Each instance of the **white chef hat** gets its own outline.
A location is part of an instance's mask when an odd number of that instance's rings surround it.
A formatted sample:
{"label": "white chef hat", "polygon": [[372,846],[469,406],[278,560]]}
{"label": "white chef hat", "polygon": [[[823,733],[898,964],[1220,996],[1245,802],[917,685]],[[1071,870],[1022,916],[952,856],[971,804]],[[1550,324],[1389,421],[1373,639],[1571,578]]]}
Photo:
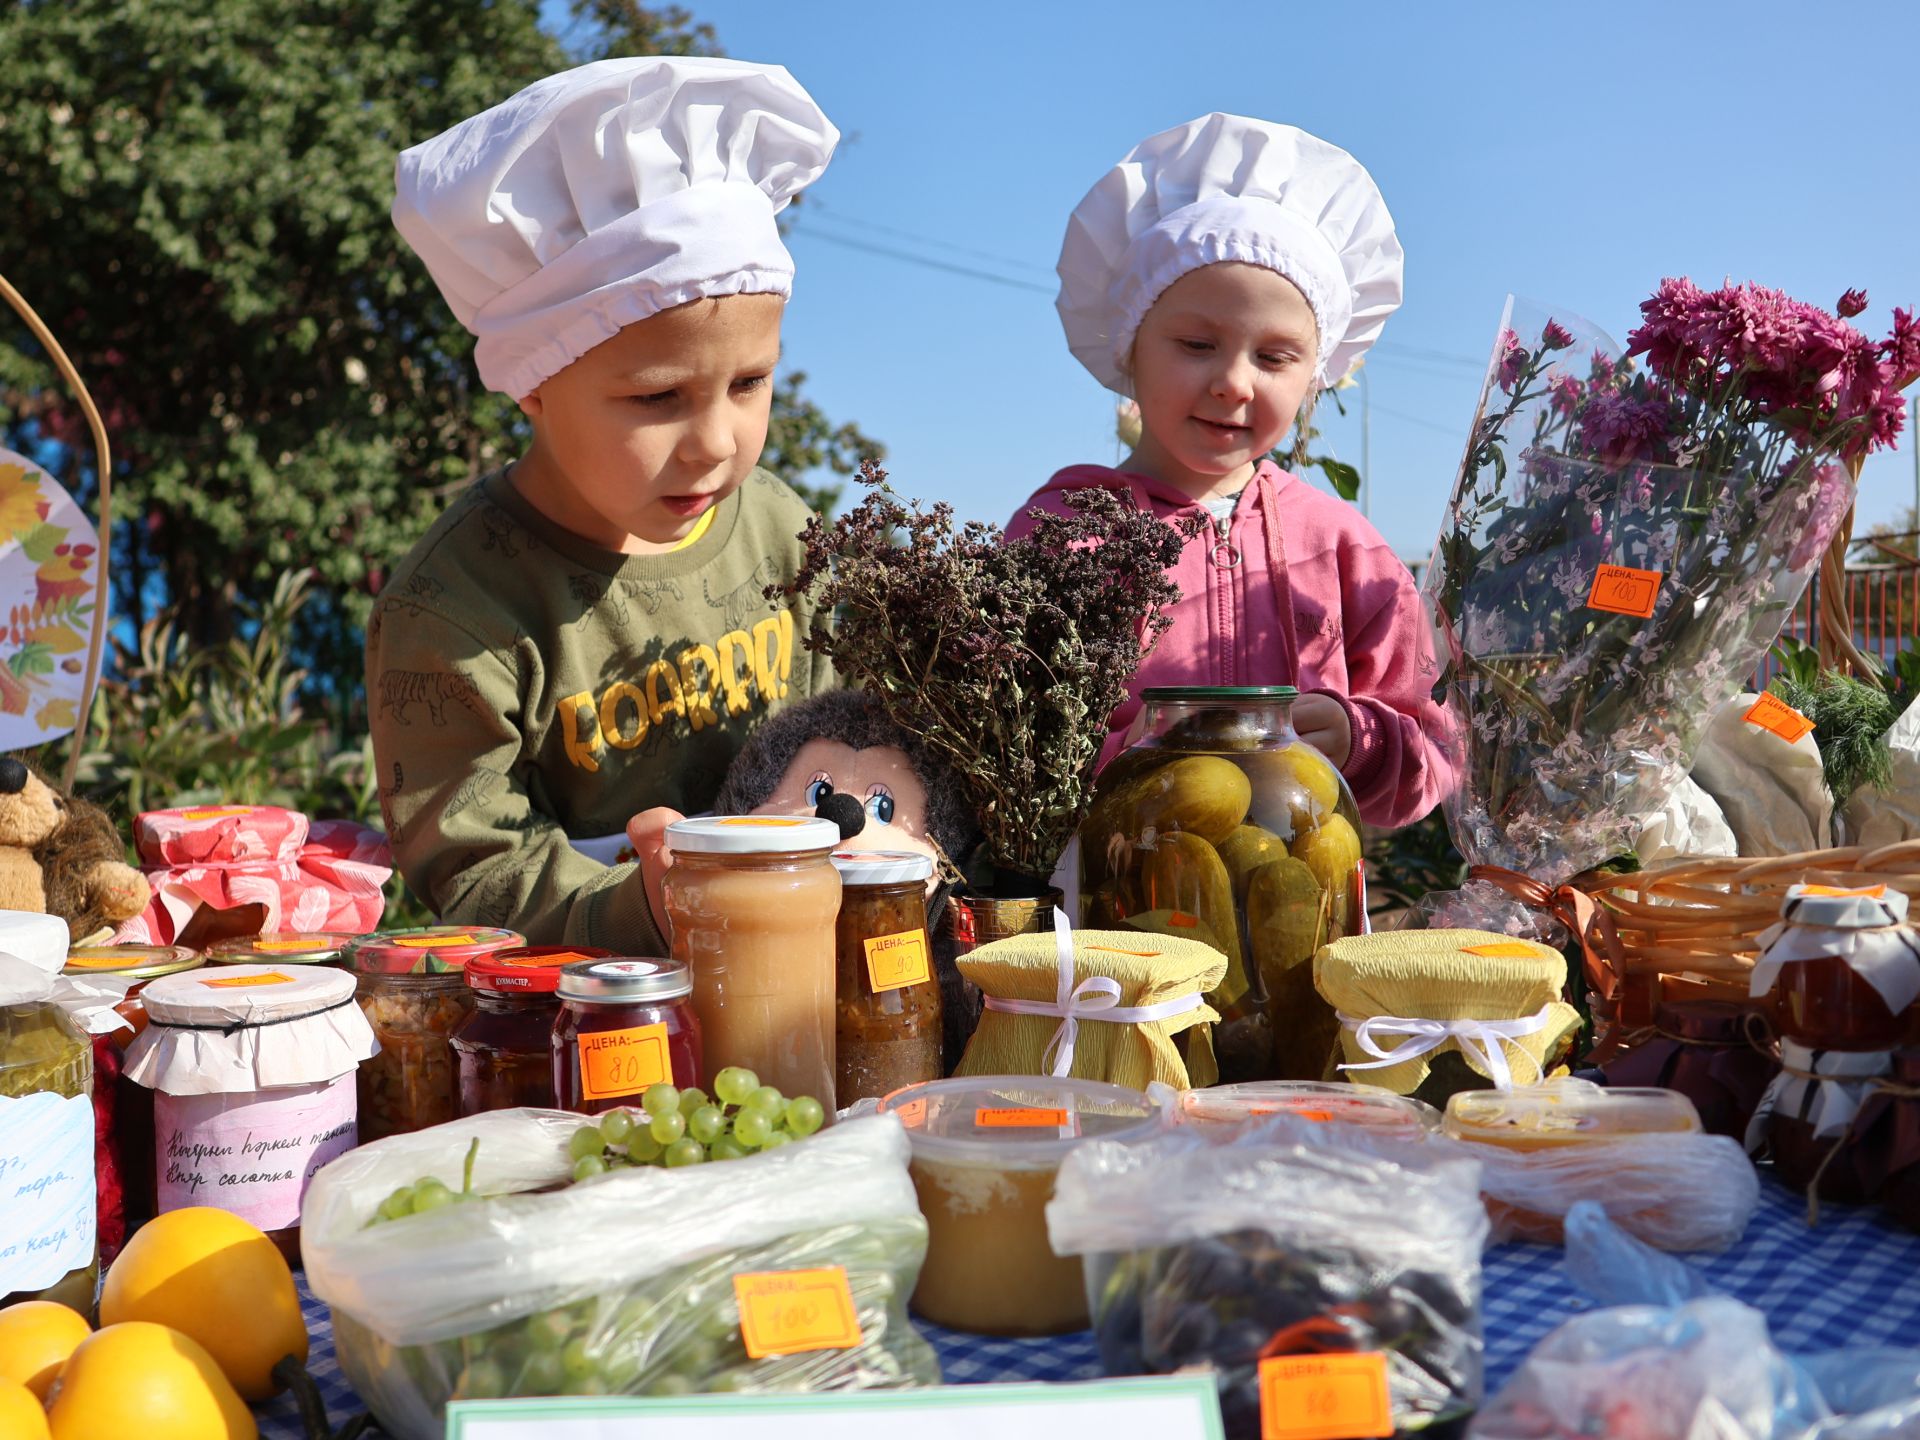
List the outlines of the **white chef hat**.
{"label": "white chef hat", "polygon": [[723,59],[658,56],[604,60],[543,79],[502,103],[402,153],[397,161],[393,223],[421,258],[459,321],[477,337],[476,360],[484,384],[518,399],[629,324],[697,298],[754,293],[790,295],[794,268],[773,217],[825,170],[840,134],[785,68]]}
{"label": "white chef hat", "polygon": [[1131,395],[1127,358],[1139,326],[1155,300],[1183,275],[1208,264],[1234,260],[1273,269],[1298,286],[1314,312],[1319,332],[1318,379],[1323,387],[1339,381],[1372,343],[1401,299],[1403,258],[1385,202],[1368,172],[1348,153],[1297,128],[1216,112],[1143,140],[1087,193],[1070,218],[1057,269],[1062,283],[1057,305],[1073,354],[1107,387]]}

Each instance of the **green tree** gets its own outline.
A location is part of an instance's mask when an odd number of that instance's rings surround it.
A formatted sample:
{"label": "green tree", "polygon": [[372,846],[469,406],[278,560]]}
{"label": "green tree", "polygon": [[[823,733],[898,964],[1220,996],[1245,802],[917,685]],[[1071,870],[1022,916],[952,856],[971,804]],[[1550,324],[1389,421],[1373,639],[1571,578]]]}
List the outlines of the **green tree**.
{"label": "green tree", "polygon": [[[712,52],[714,35],[679,9],[650,9],[628,0],[576,0],[557,34],[543,29],[536,0],[18,0],[0,10],[0,64],[9,97],[0,111],[0,170],[9,204],[0,267],[48,320],[103,404],[116,449],[116,612],[140,627],[158,595],[172,601],[189,642],[216,646],[231,635],[240,596],[267,594],[277,574],[311,564],[318,593],[301,614],[303,657],[343,720],[358,689],[360,626],[389,566],[469,480],[515,454],[526,436],[517,407],[478,386],[471,343],[387,218],[397,152],[570,63],[607,55]],[[846,474],[878,448],[853,426],[832,422],[803,395],[797,374],[779,384],[767,461],[791,480],[824,463]],[[0,325],[0,425],[33,414],[56,435],[85,436],[49,365],[20,331]],[[91,481],[79,466],[64,478],[85,494]]]}

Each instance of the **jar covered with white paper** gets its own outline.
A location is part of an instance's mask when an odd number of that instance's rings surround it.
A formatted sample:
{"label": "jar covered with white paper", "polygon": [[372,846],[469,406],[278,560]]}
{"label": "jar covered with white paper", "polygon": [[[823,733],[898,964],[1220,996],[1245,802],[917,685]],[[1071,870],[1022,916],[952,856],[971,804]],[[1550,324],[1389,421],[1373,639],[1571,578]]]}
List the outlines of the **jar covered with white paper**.
{"label": "jar covered with white paper", "polygon": [[357,1144],[356,1070],[379,1046],[356,1000],[353,975],[315,967],[235,965],[166,977],[147,986],[144,997],[150,1024],[127,1053],[126,1074],[154,1092],[155,1212],[198,1206],[224,1208],[266,1232],[292,1264],[299,1264],[299,1209],[308,1183],[320,1167]]}

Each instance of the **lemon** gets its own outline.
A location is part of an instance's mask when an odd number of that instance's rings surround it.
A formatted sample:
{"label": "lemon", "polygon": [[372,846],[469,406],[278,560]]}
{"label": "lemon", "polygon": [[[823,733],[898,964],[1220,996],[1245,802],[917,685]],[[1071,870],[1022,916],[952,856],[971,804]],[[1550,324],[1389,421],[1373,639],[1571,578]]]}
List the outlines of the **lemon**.
{"label": "lemon", "polygon": [[155,1323],[131,1322],[105,1326],[73,1351],[47,1415],[52,1440],[257,1440],[257,1427],[249,1410],[206,1350],[186,1335]]}
{"label": "lemon", "polygon": [[[70,1308],[56,1302],[37,1300],[17,1303],[0,1310],[0,1379],[21,1384],[43,1402],[69,1356],[92,1332],[85,1318]],[[0,1434],[12,1433],[0,1425]]]}
{"label": "lemon", "polygon": [[12,1440],[49,1440],[50,1433],[47,1418],[39,1398],[34,1391],[15,1381],[0,1378],[0,1434]]}

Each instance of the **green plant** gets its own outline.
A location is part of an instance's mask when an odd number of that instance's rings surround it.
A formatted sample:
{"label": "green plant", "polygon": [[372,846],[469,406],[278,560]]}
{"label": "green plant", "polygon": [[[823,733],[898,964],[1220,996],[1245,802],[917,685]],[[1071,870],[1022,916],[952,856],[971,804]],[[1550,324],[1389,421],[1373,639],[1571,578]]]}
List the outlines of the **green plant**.
{"label": "green plant", "polygon": [[1768,689],[1813,722],[1813,736],[1820,750],[1825,783],[1837,805],[1864,786],[1885,790],[1892,782],[1892,758],[1884,737],[1920,689],[1920,651],[1910,647],[1897,654],[1893,667],[1868,681],[1822,669],[1817,649],[1791,637],[1783,637],[1772,649],[1780,668]]}
{"label": "green plant", "polygon": [[1456,890],[1465,883],[1467,863],[1454,844],[1441,812],[1437,809],[1419,821],[1396,830],[1368,833],[1366,852],[1369,881],[1368,912],[1377,918],[1388,912],[1413,908],[1428,892]]}

